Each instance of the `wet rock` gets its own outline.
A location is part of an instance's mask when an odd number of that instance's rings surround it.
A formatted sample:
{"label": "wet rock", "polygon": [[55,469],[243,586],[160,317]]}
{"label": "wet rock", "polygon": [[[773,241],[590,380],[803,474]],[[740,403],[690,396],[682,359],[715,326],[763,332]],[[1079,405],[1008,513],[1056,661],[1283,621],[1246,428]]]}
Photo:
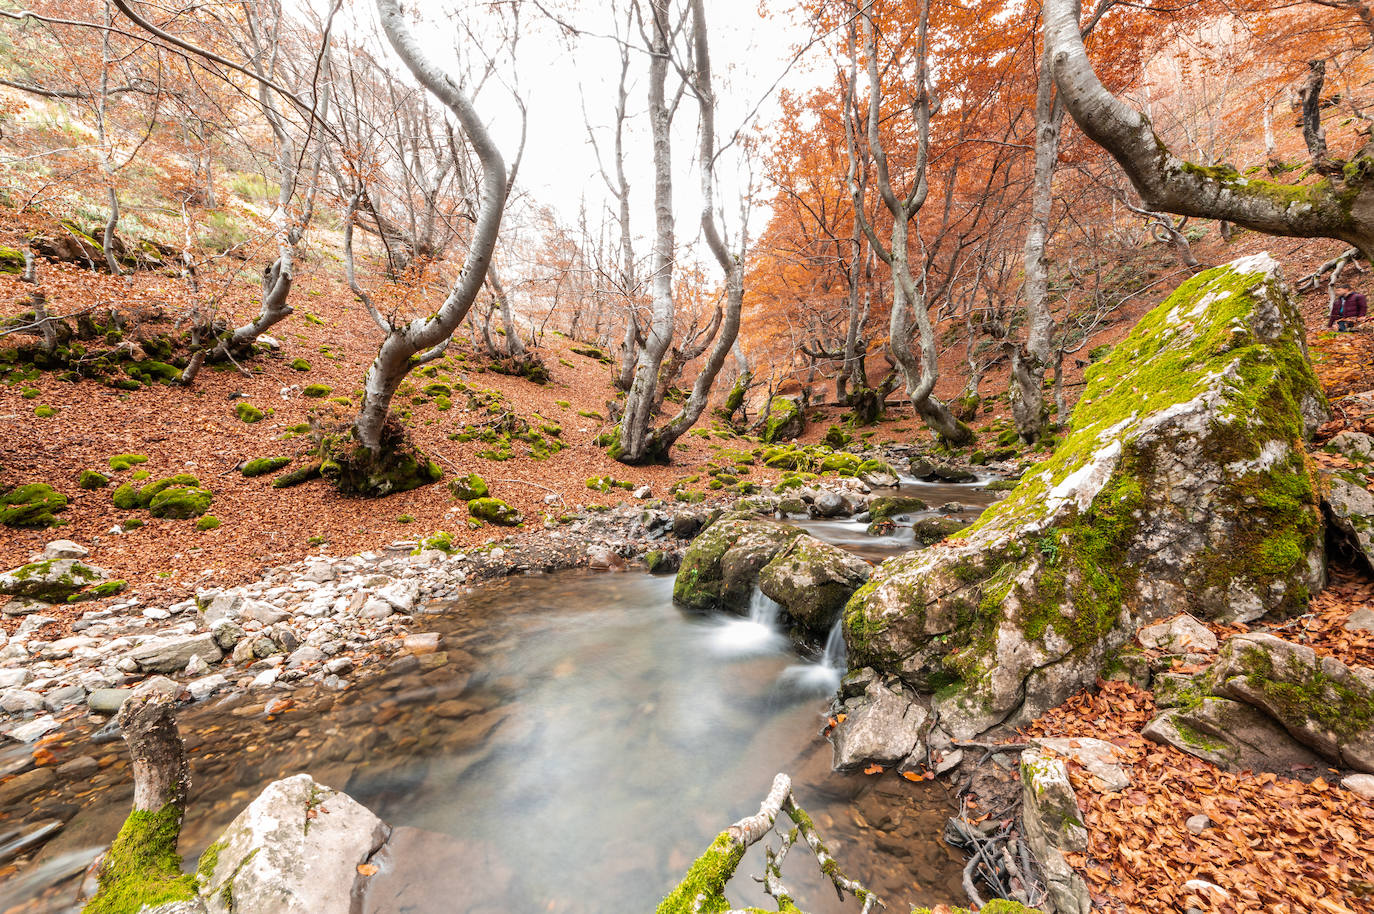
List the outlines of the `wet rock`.
{"label": "wet rock", "polygon": [[[366,909],[371,914],[403,914],[432,909],[433,899],[442,898],[445,910],[496,914],[510,909],[515,872],[497,849],[482,842],[462,839],[406,826],[394,828],[389,839],[375,858],[381,869],[368,883]],[[474,873],[480,873],[482,878],[473,878]]]}
{"label": "wet rock", "polygon": [[1289,774],[1295,766],[1320,766],[1320,758],[1297,742],[1277,723],[1259,710],[1241,702],[1211,697],[1202,699],[1194,706],[1184,706],[1166,710],[1144,727],[1142,735],[1158,743],[1172,745],[1187,753],[1233,771],[1250,770]]}
{"label": "wet rock", "polygon": [[604,545],[594,545],[588,548],[588,564],[590,568],[600,570],[623,570],[626,566],[625,559],[609,547]]}
{"label": "wet rock", "polygon": [[389,826],[351,798],[316,782],[304,773],[268,785],[214,844],[213,866],[199,890],[211,914],[347,914],[357,909],[355,899],[365,895],[370,860],[390,834]]}
{"label": "wet rock", "polygon": [[48,690],[43,699],[43,705],[46,710],[56,712],[84,700],[86,696],[86,691],[81,685],[73,684]]}
{"label": "wet rock", "polygon": [[195,679],[186,684],[186,690],[193,701],[200,701],[205,699],[228,686],[228,679],[222,674],[215,673]]}
{"label": "wet rock", "polygon": [[44,709],[43,696],[36,692],[17,689],[11,689],[0,693],[0,710],[12,715],[22,715],[36,713]]}
{"label": "wet rock", "polygon": [[1144,624],[1185,611],[1205,620],[1251,621],[1267,613],[1302,610],[1324,580],[1322,524],[1303,440],[1325,417],[1324,397],[1305,355],[1303,321],[1271,256],[1257,255],[1202,273],[1147,315],[1107,358],[1092,366],[1068,434],[1050,458],[1027,471],[1010,495],[987,510],[975,529],[938,547],[886,560],[845,615],[851,663],[898,675],[914,685],[927,685],[936,673],[956,673],[961,683],[935,702],[941,727],[953,738],[970,738],[997,724],[1024,724],[1095,681],[1113,656]]}
{"label": "wet rock", "polygon": [[4,735],[18,742],[27,743],[35,741],[55,730],[59,729],[60,725],[51,715],[46,715],[12,727],[4,731]]}
{"label": "wet rock", "polygon": [[927,510],[928,506],[921,498],[905,496],[882,496],[871,499],[867,504],[867,508],[871,521],[883,521],[895,518],[900,518],[915,513]]}
{"label": "wet rock", "polygon": [[1264,634],[1242,634],[1226,640],[1211,671],[1216,694],[1256,706],[1280,723],[1292,737],[1332,762],[1366,772],[1374,772],[1374,669],[1346,665],[1330,656],[1319,656],[1310,648]]}
{"label": "wet rock", "polygon": [[52,768],[36,768],[20,774],[0,784],[0,808],[8,808],[18,802],[52,786],[57,779]]}
{"label": "wet rock", "polygon": [[1174,618],[1142,628],[1137,632],[1137,640],[1145,649],[1156,649],[1176,654],[1183,654],[1197,651],[1208,652],[1216,650],[1218,642],[1214,633],[1198,620],[1187,614],[1183,614]]}
{"label": "wet rock", "polygon": [[1067,862],[1065,852],[1082,852],[1088,848],[1088,836],[1064,763],[1034,748],[1022,751],[1020,767],[1023,790],[1022,816],[1026,840],[1033,854],[1040,863],[1053,907],[1058,914],[1089,914],[1091,904],[1086,884]]}
{"label": "wet rock", "polygon": [[95,774],[99,769],[99,762],[94,758],[82,755],[69,760],[56,768],[56,777],[65,780],[84,780]]}
{"label": "wet rock", "polygon": [[869,682],[863,696],[854,707],[847,707],[845,719],[832,730],[830,737],[833,747],[833,767],[838,770],[848,770],[874,763],[888,765],[895,764],[914,754],[924,755],[924,739],[928,714],[925,708],[916,702],[913,694],[898,686],[896,690],[875,679]]}
{"label": "wet rock", "polygon": [[976,472],[949,464],[937,464],[932,468],[931,475],[945,482],[956,483],[973,482],[977,477]]}
{"label": "wet rock", "polygon": [[930,480],[936,478],[934,465],[929,461],[923,458],[912,458],[909,462],[909,471],[913,477],[919,480]]}
{"label": "wet rock", "polygon": [[737,514],[716,521],[693,541],[685,553],[674,583],[674,600],[690,608],[700,610],[723,609],[741,610],[747,605],[756,582],[759,571],[796,537],[801,535],[801,531],[787,525],[751,515]]}
{"label": "wet rock", "polygon": [[894,469],[882,461],[865,461],[860,467],[857,475],[859,479],[867,485],[877,488],[887,488],[896,487],[900,480]]}
{"label": "wet rock", "polygon": [[919,544],[927,546],[945,539],[963,528],[964,524],[955,519],[939,516],[932,516],[917,520],[912,527],[914,540]]}
{"label": "wet rock", "polygon": [[435,632],[407,634],[402,640],[403,648],[416,656],[431,654],[437,651],[441,638],[440,634]]}
{"label": "wet rock", "polygon": [[688,539],[697,535],[704,522],[704,518],[698,514],[682,512],[673,515],[672,522],[672,531],[674,536],[680,539]]}
{"label": "wet rock", "polygon": [[819,517],[830,518],[846,515],[851,512],[848,500],[842,495],[833,491],[825,490],[818,494],[814,503],[815,512]]}
{"label": "wet rock", "polygon": [[183,671],[192,657],[198,656],[209,663],[218,662],[223,655],[212,633],[201,633],[193,635],[163,639],[140,646],[127,655],[144,672],[174,673]]}
{"label": "wet rock", "polygon": [[797,537],[760,570],[758,588],[767,596],[779,603],[796,626],[813,637],[824,637],[851,596],[871,575],[873,566],[845,550],[807,535]]}

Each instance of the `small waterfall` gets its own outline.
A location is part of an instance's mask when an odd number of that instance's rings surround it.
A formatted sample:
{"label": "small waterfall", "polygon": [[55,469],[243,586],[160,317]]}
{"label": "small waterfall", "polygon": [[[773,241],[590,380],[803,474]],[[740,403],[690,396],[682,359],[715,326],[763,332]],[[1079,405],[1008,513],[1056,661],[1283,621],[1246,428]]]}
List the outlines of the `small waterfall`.
{"label": "small waterfall", "polygon": [[842,677],[847,670],[847,649],[843,634],[843,613],[836,619],[830,630],[820,662],[821,666],[828,669],[837,671]]}
{"label": "small waterfall", "polygon": [[776,630],[780,604],[767,596],[757,587],[752,591],[748,614],[748,618],[750,622],[770,630]]}
{"label": "small waterfall", "polygon": [[755,588],[751,595],[747,618],[720,618],[710,636],[717,653],[729,656],[748,656],[773,653],[785,649],[788,642],[777,622],[782,606]]}

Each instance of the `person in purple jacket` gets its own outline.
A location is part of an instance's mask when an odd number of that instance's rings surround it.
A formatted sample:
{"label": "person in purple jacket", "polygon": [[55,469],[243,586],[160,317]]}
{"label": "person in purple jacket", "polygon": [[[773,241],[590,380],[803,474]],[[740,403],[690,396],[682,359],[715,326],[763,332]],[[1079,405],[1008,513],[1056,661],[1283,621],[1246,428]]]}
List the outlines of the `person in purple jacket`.
{"label": "person in purple jacket", "polygon": [[1356,324],[1365,320],[1367,313],[1367,300],[1363,294],[1353,291],[1349,283],[1340,283],[1335,287],[1336,296],[1333,300],[1328,322],[1328,329],[1334,325],[1339,332],[1350,332]]}

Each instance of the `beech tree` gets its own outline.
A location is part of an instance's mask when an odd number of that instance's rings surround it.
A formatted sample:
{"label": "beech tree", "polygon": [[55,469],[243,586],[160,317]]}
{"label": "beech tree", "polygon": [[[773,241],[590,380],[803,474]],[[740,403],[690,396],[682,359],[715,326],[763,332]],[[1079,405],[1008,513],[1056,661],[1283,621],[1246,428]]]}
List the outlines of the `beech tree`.
{"label": "beech tree", "polygon": [[[1268,234],[1339,239],[1361,250],[1367,257],[1374,253],[1374,157],[1364,148],[1348,159],[1336,159],[1328,150],[1320,112],[1321,91],[1325,78],[1324,61],[1313,61],[1302,87],[1302,136],[1319,179],[1299,186],[1242,175],[1228,165],[1197,165],[1174,153],[1157,133],[1148,115],[1109,92],[1095,73],[1080,30],[1081,0],[1045,0],[1045,43],[1066,108],[1082,131],[1117,160],[1149,210],[1221,220]],[[1331,4],[1345,10],[1366,9],[1362,3]]]}

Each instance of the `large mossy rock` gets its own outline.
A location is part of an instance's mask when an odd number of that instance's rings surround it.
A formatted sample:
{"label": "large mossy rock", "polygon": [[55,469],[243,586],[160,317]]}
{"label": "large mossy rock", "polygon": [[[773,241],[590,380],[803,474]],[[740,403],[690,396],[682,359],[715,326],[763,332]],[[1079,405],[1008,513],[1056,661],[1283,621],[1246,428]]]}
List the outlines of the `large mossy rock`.
{"label": "large mossy rock", "polygon": [[758,585],[764,594],[779,603],[796,628],[814,638],[823,639],[854,592],[871,577],[872,566],[849,551],[804,534],[796,537],[762,568],[758,577]]}
{"label": "large mossy rock", "polygon": [[762,441],[769,444],[781,441],[796,439],[805,431],[806,420],[800,401],[794,397],[777,396],[771,400],[768,417],[765,421],[761,434]]}
{"label": "large mossy rock", "polygon": [[106,580],[109,576],[105,570],[73,558],[46,559],[30,563],[0,574],[0,594],[34,599],[52,603],[60,603],[94,583]]}
{"label": "large mossy rock", "polygon": [[749,514],[737,514],[720,518],[695,538],[686,551],[674,583],[674,600],[686,607],[702,611],[717,610],[743,610],[748,604],[760,571],[786,546],[803,532],[790,526]]}
{"label": "large mossy rock", "polygon": [[1326,416],[1325,400],[1305,354],[1302,321],[1272,257],[1258,254],[1197,275],[1142,319],[1132,333],[1090,370],[1069,430],[1052,456],[1026,473],[1016,488],[971,526],[934,548],[887,561],[846,607],[845,630],[851,664],[897,673],[917,688],[942,690],[936,709],[946,735],[965,739],[1003,721],[1027,721],[1092,682],[1112,656],[1146,622],[1185,611],[1208,620],[1244,621],[1301,609],[1323,581],[1323,536],[1313,479],[1304,458],[1304,440]]}

